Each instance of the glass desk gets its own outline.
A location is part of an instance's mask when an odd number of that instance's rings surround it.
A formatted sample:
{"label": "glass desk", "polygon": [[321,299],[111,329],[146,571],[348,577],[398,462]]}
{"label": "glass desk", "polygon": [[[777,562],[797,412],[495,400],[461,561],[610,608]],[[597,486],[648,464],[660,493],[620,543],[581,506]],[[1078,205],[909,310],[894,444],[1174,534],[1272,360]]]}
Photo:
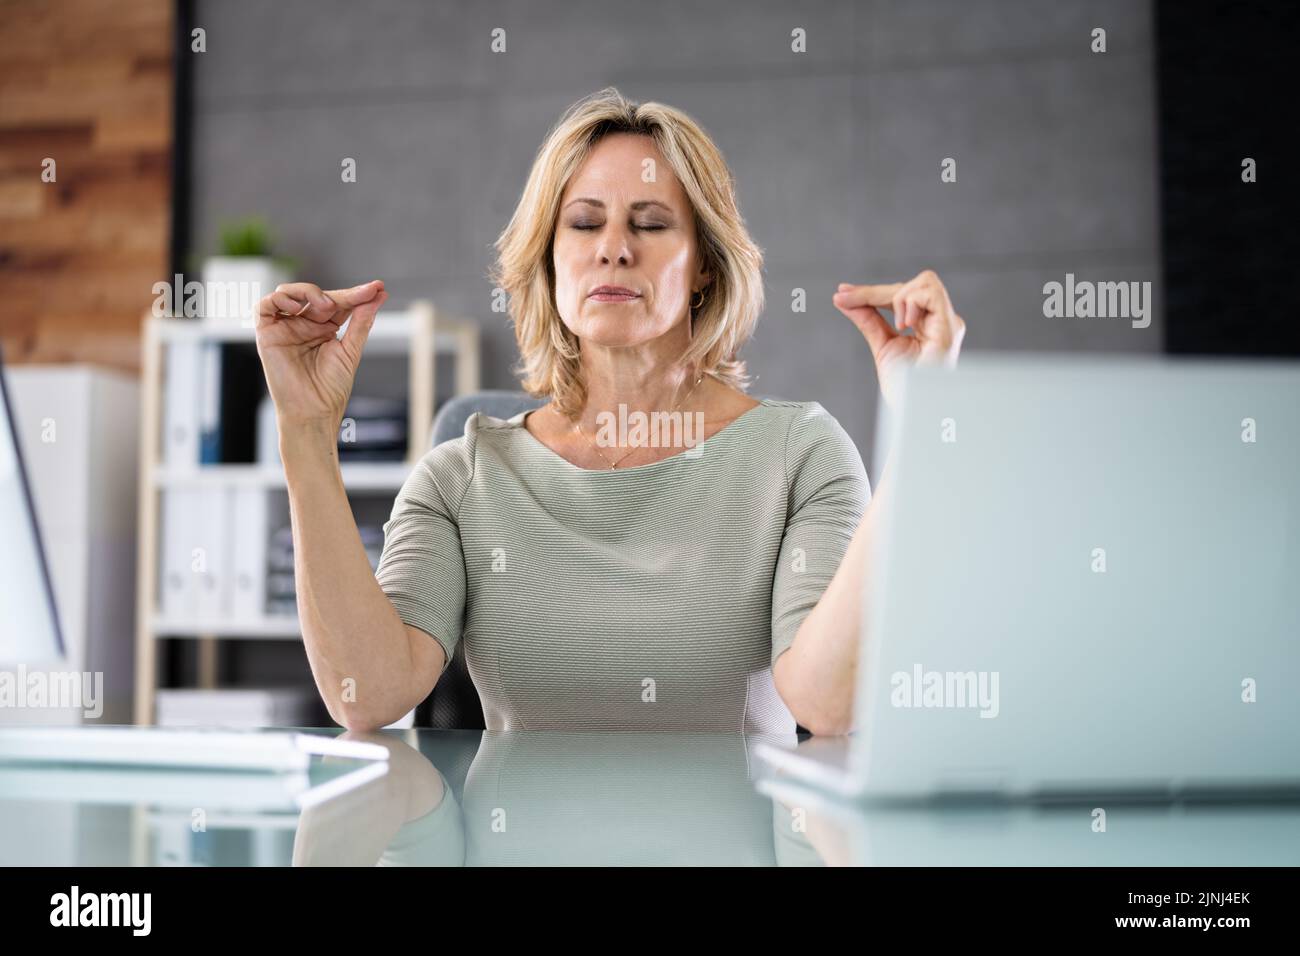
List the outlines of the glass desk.
{"label": "glass desk", "polygon": [[1108,806],[1105,832],[1097,831],[1093,807],[877,807],[834,800],[778,777],[752,751],[761,739],[736,735],[508,733],[411,729],[363,735],[324,729],[311,732],[383,743],[391,752],[387,765],[317,757],[306,773],[283,775],[0,765],[0,865],[400,866],[585,865],[1300,865],[1300,802]]}

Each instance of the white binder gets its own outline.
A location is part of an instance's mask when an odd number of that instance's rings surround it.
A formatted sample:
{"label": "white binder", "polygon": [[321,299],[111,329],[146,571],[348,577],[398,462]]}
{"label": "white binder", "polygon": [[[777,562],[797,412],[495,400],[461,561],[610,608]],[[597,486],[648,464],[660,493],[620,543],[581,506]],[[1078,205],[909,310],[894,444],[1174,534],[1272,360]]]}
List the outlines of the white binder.
{"label": "white binder", "polygon": [[196,599],[198,593],[193,568],[193,548],[197,547],[197,515],[202,501],[200,490],[192,488],[168,488],[162,492],[161,522],[162,542],[159,552],[161,559],[159,590],[160,609],[166,618],[187,619],[193,617],[197,609]]}
{"label": "white binder", "polygon": [[221,380],[223,357],[223,344],[218,341],[205,341],[199,347],[199,389],[197,403],[198,427],[198,455],[195,460],[202,465],[219,464],[222,459]]}
{"label": "white binder", "polygon": [[[230,550],[232,541],[229,503],[231,496],[227,489],[216,486],[199,488],[198,517],[196,539],[191,550],[192,567],[200,567],[191,577],[197,593],[195,612],[198,618],[205,621],[220,621],[229,618],[231,599],[230,586]],[[193,549],[202,548],[202,554],[195,555]]]}
{"label": "white binder", "polygon": [[164,428],[162,455],[163,462],[169,467],[196,467],[199,463],[199,408],[201,377],[200,347],[197,342],[178,341],[167,343],[163,408]]}
{"label": "white binder", "polygon": [[231,546],[228,550],[231,568],[230,573],[231,617],[238,620],[260,620],[265,613],[267,570],[268,492],[263,487],[230,488],[231,508]]}

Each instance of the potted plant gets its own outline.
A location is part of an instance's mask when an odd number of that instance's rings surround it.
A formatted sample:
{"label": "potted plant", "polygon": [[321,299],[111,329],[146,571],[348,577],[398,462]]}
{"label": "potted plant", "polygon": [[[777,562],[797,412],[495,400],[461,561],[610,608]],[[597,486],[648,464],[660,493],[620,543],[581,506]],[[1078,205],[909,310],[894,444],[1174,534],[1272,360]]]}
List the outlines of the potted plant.
{"label": "potted plant", "polygon": [[211,318],[241,319],[251,322],[252,314],[258,300],[275,289],[277,285],[290,281],[295,260],[272,254],[273,237],[267,224],[261,217],[246,217],[240,220],[226,221],[220,226],[219,253],[204,260],[202,267],[202,280],[205,292],[204,314]]}

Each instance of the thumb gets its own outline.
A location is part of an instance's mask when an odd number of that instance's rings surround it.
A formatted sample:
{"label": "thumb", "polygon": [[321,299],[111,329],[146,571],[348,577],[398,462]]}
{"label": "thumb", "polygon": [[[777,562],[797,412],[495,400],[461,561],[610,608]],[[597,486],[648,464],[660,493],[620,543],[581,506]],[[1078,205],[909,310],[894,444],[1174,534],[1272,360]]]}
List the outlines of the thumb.
{"label": "thumb", "polygon": [[387,299],[387,293],[381,289],[373,298],[355,307],[352,311],[349,323],[342,339],[342,344],[354,361],[359,360],[380,308]]}
{"label": "thumb", "polygon": [[879,364],[883,349],[891,339],[895,338],[899,333],[894,330],[874,306],[860,306],[847,308],[837,303],[836,307],[853,322],[866,339],[875,360]]}
{"label": "thumb", "polygon": [[373,280],[353,288],[327,291],[324,294],[334,301],[339,309],[343,311],[348,311],[366,303],[375,298],[377,294],[383,291],[384,287],[382,280]]}

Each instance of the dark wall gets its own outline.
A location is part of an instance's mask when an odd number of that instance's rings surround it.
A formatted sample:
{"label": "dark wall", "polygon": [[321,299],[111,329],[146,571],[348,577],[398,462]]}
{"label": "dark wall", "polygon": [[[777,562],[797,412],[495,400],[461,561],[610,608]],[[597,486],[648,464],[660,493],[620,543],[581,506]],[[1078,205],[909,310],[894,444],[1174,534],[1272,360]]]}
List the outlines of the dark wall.
{"label": "dark wall", "polygon": [[[1158,93],[1162,239],[1165,297],[1165,345],[1170,353],[1272,356],[1300,356],[1300,324],[1295,315],[1295,278],[1298,266],[1288,161],[1281,148],[1285,137],[1294,135],[1298,5],[1292,0],[1252,3],[1157,0],[1155,23]],[[1256,183],[1242,182],[1242,159],[1256,159]]]}
{"label": "dark wall", "polygon": [[[192,16],[206,30],[207,52],[193,55],[192,154],[188,253],[207,253],[222,219],[254,214],[267,217],[305,280],[340,286],[383,277],[395,309],[420,296],[479,323],[483,337],[483,385],[515,389],[516,345],[505,315],[492,311],[491,244],[511,216],[538,145],[566,106],[609,83],[636,99],[658,99],[687,110],[716,138],[736,174],[741,210],[766,257],[767,308],[745,352],[757,393],[820,403],[845,427],[870,465],[878,389],[870,353],[860,334],[831,304],[837,282],[897,282],[930,267],[940,274],[968,327],[964,349],[1156,354],[1162,349],[1152,6],[1140,0],[730,0],[716,4],[689,0],[463,0],[429,3],[412,0],[199,0]],[[1090,280],[1152,281],[1153,324],[1045,317],[1043,285],[1071,273]],[[357,160],[357,182],[340,183],[340,158]],[[495,27],[508,31],[508,51],[494,54],[489,43]],[[957,182],[941,181],[941,162],[950,156],[959,164]],[[1092,53],[1091,32],[1106,28],[1108,51]],[[807,51],[792,52],[792,29],[806,31]],[[807,312],[791,308],[796,288],[807,293]]]}

